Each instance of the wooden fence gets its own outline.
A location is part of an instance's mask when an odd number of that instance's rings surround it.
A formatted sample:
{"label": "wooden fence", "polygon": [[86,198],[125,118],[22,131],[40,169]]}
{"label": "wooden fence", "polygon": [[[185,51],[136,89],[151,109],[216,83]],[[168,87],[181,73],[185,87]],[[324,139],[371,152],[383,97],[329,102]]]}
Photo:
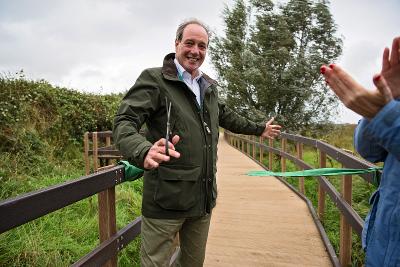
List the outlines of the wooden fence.
{"label": "wooden fence", "polygon": [[[0,234],[9,230],[96,194],[99,200],[99,225],[100,245],[76,262],[73,266],[116,266],[118,253],[140,234],[141,216],[117,232],[116,227],[115,194],[115,186],[126,181],[123,166],[115,166],[112,161],[120,159],[120,154],[111,144],[111,131],[106,132],[86,133],[84,137],[84,148],[86,175],[75,180],[18,196],[0,202]],[[319,167],[326,167],[327,156],[341,163],[346,168],[367,168],[375,166],[346,152],[321,141],[296,135],[281,133],[281,149],[275,148],[271,139],[267,146],[263,139],[233,134],[225,130],[225,137],[229,143],[258,162],[264,167],[263,160],[266,153],[268,153],[268,168],[272,170],[273,154],[280,155],[282,171],[286,171],[286,159],[290,160],[303,169],[313,168],[302,160],[303,156],[303,144],[319,150]],[[318,211],[316,215],[311,203],[304,195],[304,178],[299,178],[299,195],[307,202],[313,217],[323,220],[325,211],[325,197],[327,193],[341,213],[340,226],[340,259],[339,262],[320,222],[316,221],[317,225],[334,265],[348,266],[351,261],[351,233],[352,229],[360,236],[364,222],[351,206],[352,193],[352,176],[346,174],[342,179],[342,189],[340,194],[335,188],[324,176],[317,177],[319,183],[318,202]],[[287,139],[295,142],[297,152],[295,156],[287,152]],[[372,182],[373,175],[369,173],[361,175],[367,182]],[[171,260],[171,265],[176,258],[176,252]],[[282,180],[291,188],[295,190],[291,185]]]}
{"label": "wooden fence", "polygon": [[[362,219],[352,207],[352,175],[343,175],[341,182],[341,192],[338,192],[334,186],[323,176],[318,176],[318,200],[317,215],[319,220],[315,220],[324,242],[334,264],[340,266],[347,266],[351,264],[351,260],[352,228],[360,237],[364,222]],[[280,149],[275,147],[273,141],[268,138],[268,146],[262,137],[248,136],[240,135],[225,131],[225,138],[230,144],[249,156],[266,169],[272,170],[273,166],[273,154],[280,156],[281,171],[286,172],[286,160],[290,160],[297,165],[299,169],[310,169],[314,168],[303,160],[303,147],[304,145],[317,149],[319,154],[319,168],[326,168],[327,156],[340,163],[345,168],[349,168],[364,169],[377,166],[358,158],[346,151],[335,147],[322,141],[297,135],[282,133],[280,136]],[[324,220],[326,195],[327,193],[340,212],[340,242],[339,261],[332,247],[320,222]],[[312,213],[316,213],[311,203],[305,196],[304,177],[299,177],[298,189],[296,189],[284,180],[279,178],[283,182],[301,196],[307,203]],[[287,140],[293,141],[295,145],[296,156],[287,152]],[[368,173],[359,175],[369,183],[373,183],[374,177],[372,173]],[[268,158],[268,166],[264,166],[264,157],[267,152]]]}
{"label": "wooden fence", "polygon": [[[118,151],[111,147],[111,132],[100,132],[98,133],[86,133],[84,140],[85,159],[86,165],[86,175],[77,179],[36,191],[5,200],[0,202],[0,233],[4,232],[48,214],[96,194],[98,195],[99,203],[99,225],[100,245],[71,266],[117,266],[117,254],[140,234],[141,221],[141,217],[139,217],[119,231],[116,228],[115,193],[115,187],[120,184],[126,181],[124,167],[112,165],[111,159],[121,159]],[[105,146],[100,148],[101,143],[105,143]]]}

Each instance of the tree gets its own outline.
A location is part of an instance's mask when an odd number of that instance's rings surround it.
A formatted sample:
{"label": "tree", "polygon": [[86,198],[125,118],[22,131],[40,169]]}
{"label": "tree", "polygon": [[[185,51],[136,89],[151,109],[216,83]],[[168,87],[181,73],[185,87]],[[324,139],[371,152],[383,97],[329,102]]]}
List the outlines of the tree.
{"label": "tree", "polygon": [[331,117],[336,112],[337,102],[335,97],[326,86],[319,72],[320,66],[334,61],[342,52],[342,40],[336,36],[336,26],[330,13],[327,0],[291,0],[284,4],[278,6],[269,0],[251,0],[247,2],[240,0],[236,0],[234,7],[230,10],[227,6],[223,12],[225,27],[225,37],[216,37],[211,41],[210,52],[212,61],[219,75],[219,79],[225,99],[228,105],[253,119],[260,120],[265,119],[266,114],[273,116],[288,130],[301,130],[318,121],[324,121]]}

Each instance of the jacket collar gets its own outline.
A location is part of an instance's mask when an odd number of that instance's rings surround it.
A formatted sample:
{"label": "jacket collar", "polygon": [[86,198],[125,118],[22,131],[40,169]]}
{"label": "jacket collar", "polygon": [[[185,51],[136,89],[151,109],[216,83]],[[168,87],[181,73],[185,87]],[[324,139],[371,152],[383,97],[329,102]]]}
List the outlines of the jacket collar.
{"label": "jacket collar", "polygon": [[[175,54],[176,53],[169,53],[171,54],[166,55],[163,61],[162,73],[163,73],[164,78],[170,80],[179,81],[178,75],[178,71],[174,62]],[[205,87],[208,87],[211,85],[217,85],[217,82],[204,73],[202,73],[202,77],[206,82],[206,84],[210,84],[209,85]]]}

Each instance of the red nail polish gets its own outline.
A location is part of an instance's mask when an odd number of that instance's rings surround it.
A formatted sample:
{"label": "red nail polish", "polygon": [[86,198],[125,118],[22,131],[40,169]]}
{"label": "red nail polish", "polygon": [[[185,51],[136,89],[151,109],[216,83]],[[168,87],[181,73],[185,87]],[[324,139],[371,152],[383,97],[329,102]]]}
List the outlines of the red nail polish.
{"label": "red nail polish", "polygon": [[378,82],[380,80],[381,76],[382,75],[378,75],[376,76],[372,79],[376,82]]}
{"label": "red nail polish", "polygon": [[323,74],[325,74],[326,70],[326,67],[324,66],[323,65],[320,69],[320,73]]}
{"label": "red nail polish", "polygon": [[334,69],[335,65],[336,64],[331,64],[328,66],[332,69]]}

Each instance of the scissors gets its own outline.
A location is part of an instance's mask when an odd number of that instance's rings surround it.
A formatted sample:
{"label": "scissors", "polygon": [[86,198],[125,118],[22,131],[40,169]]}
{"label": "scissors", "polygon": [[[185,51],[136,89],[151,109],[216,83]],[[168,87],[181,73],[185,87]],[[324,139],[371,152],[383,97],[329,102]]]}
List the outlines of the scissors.
{"label": "scissors", "polygon": [[169,142],[168,144],[170,137],[170,118],[171,106],[171,102],[168,103],[167,97],[165,97],[166,106],[167,110],[167,121],[166,140],[165,153],[168,157],[169,155]]}

